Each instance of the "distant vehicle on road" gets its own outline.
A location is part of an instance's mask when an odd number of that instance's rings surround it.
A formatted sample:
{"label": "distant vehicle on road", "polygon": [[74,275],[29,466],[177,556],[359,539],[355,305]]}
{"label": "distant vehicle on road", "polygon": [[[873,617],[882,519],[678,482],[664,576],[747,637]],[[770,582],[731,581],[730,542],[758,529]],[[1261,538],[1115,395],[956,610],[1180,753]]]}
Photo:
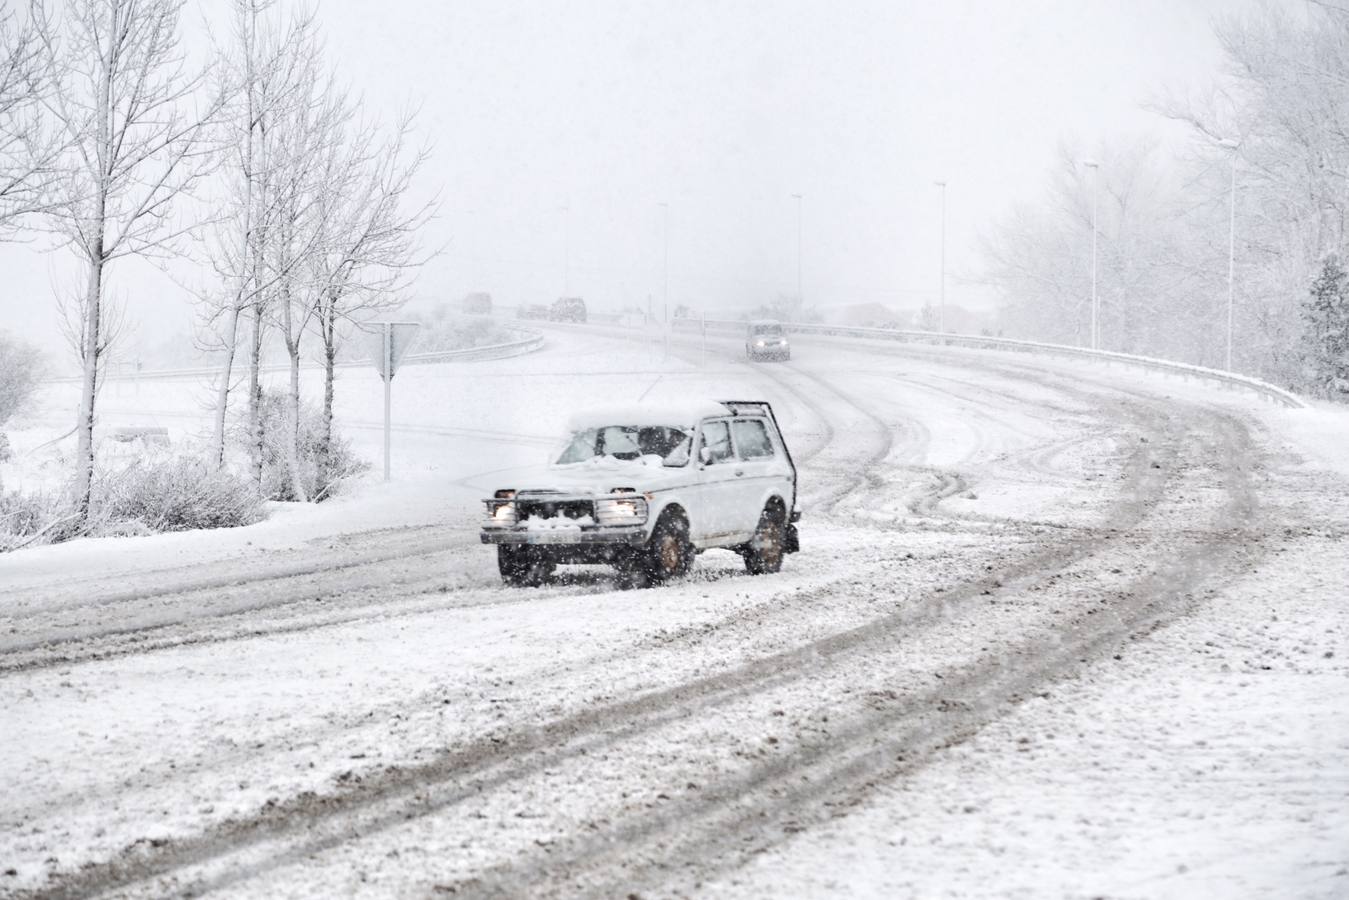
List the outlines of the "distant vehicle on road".
{"label": "distant vehicle on road", "polygon": [[750,322],[747,329],[746,344],[746,356],[753,361],[766,358],[784,360],[789,360],[791,355],[790,347],[785,330],[781,323],[775,320],[756,320]]}
{"label": "distant vehicle on road", "polygon": [[586,305],[581,297],[561,297],[554,302],[549,312],[549,318],[554,321],[586,322],[587,318]]}
{"label": "distant vehicle on road", "polygon": [[649,586],[687,573],[697,553],[719,547],[739,552],[750,574],[779,572],[785,555],[798,550],[797,471],[769,403],[760,401],[708,401],[684,408],[645,408],[588,413],[573,418],[566,447],[552,465],[524,474],[488,499],[480,540],[497,546],[500,575],[508,585],[535,586],[545,581],[559,564],[608,564],[616,567],[624,587]]}
{"label": "distant vehicle on road", "polygon": [[517,308],[517,318],[526,319],[547,319],[550,315],[550,311],[549,307],[542,304],[525,304]]}
{"label": "distant vehicle on road", "polygon": [[490,315],[492,311],[492,299],[490,294],[485,292],[473,292],[466,295],[460,303],[461,313],[473,315]]}

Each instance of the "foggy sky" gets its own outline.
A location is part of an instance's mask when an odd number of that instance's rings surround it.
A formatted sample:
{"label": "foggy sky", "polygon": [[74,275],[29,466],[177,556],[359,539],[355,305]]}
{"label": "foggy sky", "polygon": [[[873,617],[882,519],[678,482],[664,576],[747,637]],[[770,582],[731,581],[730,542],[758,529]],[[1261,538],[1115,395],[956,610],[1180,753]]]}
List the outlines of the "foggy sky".
{"label": "foggy sky", "polygon": [[[668,202],[670,306],[682,303],[716,314],[796,292],[797,252],[796,192],[801,194],[803,291],[807,305],[877,302],[912,308],[938,296],[940,206],[935,180],[948,181],[948,304],[986,305],[988,292],[959,278],[977,271],[976,235],[1015,200],[1035,198],[1062,139],[1089,147],[1140,133],[1178,140],[1177,131],[1139,106],[1165,89],[1180,93],[1218,78],[1221,59],[1209,21],[1220,11],[1249,6],[1245,0],[1023,0],[935,3],[901,2],[504,2],[500,0],[324,0],[317,10],[330,61],[363,96],[370,112],[392,119],[397,107],[419,105],[418,133],[435,145],[423,190],[439,190],[444,204],[425,241],[445,252],[426,267],[413,293],[424,300],[486,289],[502,303],[547,302],[569,290],[599,309],[662,302],[662,206]],[[67,254],[42,255],[38,244],[0,247],[0,326],[51,343],[57,334],[51,284],[75,282]],[[128,298],[142,340],[151,342],[191,327],[191,305],[172,281],[140,264],[119,261],[111,268],[111,291]],[[219,9],[188,4],[184,25],[203,44],[201,22]]]}

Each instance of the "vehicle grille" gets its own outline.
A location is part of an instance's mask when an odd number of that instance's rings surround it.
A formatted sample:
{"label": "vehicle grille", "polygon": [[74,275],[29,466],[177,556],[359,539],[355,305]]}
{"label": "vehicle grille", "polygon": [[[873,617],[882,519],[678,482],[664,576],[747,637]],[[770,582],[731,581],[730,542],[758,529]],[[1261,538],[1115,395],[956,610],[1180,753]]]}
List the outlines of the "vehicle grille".
{"label": "vehicle grille", "polygon": [[519,521],[529,518],[555,518],[576,519],[586,517],[594,518],[594,503],[590,500],[564,500],[518,499],[516,504]]}

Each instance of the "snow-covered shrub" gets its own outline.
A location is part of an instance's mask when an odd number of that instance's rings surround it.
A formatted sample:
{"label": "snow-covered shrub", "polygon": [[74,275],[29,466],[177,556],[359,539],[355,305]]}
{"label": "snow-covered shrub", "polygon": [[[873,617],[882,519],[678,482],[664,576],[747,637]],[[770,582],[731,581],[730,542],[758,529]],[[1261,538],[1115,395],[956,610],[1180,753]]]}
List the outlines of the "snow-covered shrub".
{"label": "snow-covered shrub", "polygon": [[161,532],[208,528],[236,527],[253,523],[263,518],[261,502],[256,490],[243,478],[228,470],[213,467],[198,457],[178,457],[141,460],[123,468],[98,472],[94,502],[92,530],[98,533]]}
{"label": "snow-covered shrub", "polygon": [[67,496],[62,492],[35,492],[25,493],[0,491],[0,552],[6,552],[32,545],[58,542],[77,535],[77,516]]}
{"label": "snow-covered shrub", "polygon": [[467,349],[504,343],[520,339],[521,335],[516,331],[502,327],[489,317],[448,315],[434,311],[429,315],[415,315],[413,319],[421,324],[410,353]]}
{"label": "snow-covered shrub", "polygon": [[[320,502],[334,495],[344,481],[367,470],[370,464],[355,456],[349,444],[333,426],[329,439],[325,444],[322,411],[301,400],[299,411],[299,425],[295,462],[298,466],[299,482],[307,500]],[[263,400],[264,436],[262,493],[267,500],[296,501],[301,498],[295,489],[289,443],[290,425],[287,395],[282,392],[267,392]]]}
{"label": "snow-covered shrub", "polygon": [[0,333],[0,425],[4,424],[29,398],[36,389],[42,375],[42,357],[36,347],[11,337],[4,333]]}

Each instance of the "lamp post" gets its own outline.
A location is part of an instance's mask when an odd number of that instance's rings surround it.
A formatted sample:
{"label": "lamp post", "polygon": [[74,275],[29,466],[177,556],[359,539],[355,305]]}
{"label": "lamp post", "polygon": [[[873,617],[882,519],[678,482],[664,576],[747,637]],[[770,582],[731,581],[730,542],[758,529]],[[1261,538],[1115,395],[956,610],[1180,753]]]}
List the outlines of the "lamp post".
{"label": "lamp post", "polygon": [[664,317],[668,325],[669,317],[668,294],[668,247],[669,225],[668,217],[669,205],[666,201],[658,204],[662,209],[663,229],[663,295]]}
{"label": "lamp post", "polygon": [[1097,191],[1099,167],[1099,163],[1092,160],[1083,160],[1081,164],[1093,170],[1092,183],[1092,293],[1090,339],[1090,345],[1093,350],[1098,349],[1099,334],[1098,329],[1097,259]]}
{"label": "lamp post", "polygon": [[940,271],[939,320],[939,333],[946,333],[944,313],[945,303],[945,268],[946,246],[946,181],[942,180],[933,183],[940,188],[941,200],[941,238]]}
{"label": "lamp post", "polygon": [[559,209],[563,213],[564,243],[564,296],[570,296],[569,264],[570,250],[570,236],[569,219],[570,207],[568,203]]}
{"label": "lamp post", "polygon": [[802,205],[803,195],[798,192],[791,195],[797,202],[797,222],[798,226],[797,233],[797,306],[798,318],[803,306],[802,273]]}
{"label": "lamp post", "polygon": [[1216,143],[1229,151],[1231,160],[1229,218],[1229,257],[1225,368],[1229,372],[1233,370],[1232,363],[1234,308],[1234,261],[1236,172],[1238,156],[1239,142],[1232,139],[1221,139]]}

